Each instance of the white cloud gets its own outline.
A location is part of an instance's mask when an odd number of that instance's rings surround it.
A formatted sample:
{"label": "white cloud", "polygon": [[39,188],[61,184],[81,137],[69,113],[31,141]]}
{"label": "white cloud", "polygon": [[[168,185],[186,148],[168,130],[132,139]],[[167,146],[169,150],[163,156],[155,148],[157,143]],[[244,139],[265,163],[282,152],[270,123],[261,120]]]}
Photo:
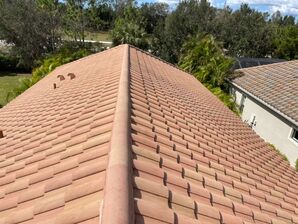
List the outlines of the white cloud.
{"label": "white cloud", "polygon": [[209,2],[210,2],[212,6],[219,8],[223,8],[225,3],[225,1],[223,0],[209,0]]}
{"label": "white cloud", "polygon": [[[266,11],[270,13],[274,13],[278,10],[284,15],[291,15],[296,16],[297,19],[298,17],[298,0],[209,0],[212,6],[220,8],[224,7],[225,4],[231,6],[233,8],[238,6],[242,3],[246,3],[261,11]],[[152,1],[163,2],[169,4],[170,6],[174,6],[178,4],[180,0],[154,0]]]}
{"label": "white cloud", "polygon": [[166,3],[169,5],[174,5],[179,3],[179,0],[157,0],[157,2]]}
{"label": "white cloud", "polygon": [[282,14],[286,14],[298,16],[298,1],[296,0],[227,0],[227,4],[230,5],[239,5],[242,3],[248,3],[249,5],[253,5],[257,7],[264,7],[271,13],[276,12],[278,9]]}
{"label": "white cloud", "polygon": [[274,6],[270,6],[270,10],[271,12],[275,12],[279,10],[282,14],[285,14],[298,16],[298,7],[293,7],[286,5],[282,5],[278,6],[272,5]]}

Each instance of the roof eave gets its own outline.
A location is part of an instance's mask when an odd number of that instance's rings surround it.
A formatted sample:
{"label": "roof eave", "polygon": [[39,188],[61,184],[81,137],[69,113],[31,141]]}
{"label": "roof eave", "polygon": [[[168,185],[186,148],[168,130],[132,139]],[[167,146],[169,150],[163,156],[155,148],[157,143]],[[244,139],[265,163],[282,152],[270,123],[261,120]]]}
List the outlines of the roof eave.
{"label": "roof eave", "polygon": [[230,81],[231,85],[235,87],[241,91],[255,100],[261,104],[265,106],[276,113],[277,114],[285,119],[293,125],[293,126],[298,127],[298,122],[293,119],[280,111],[274,107],[264,101],[253,94],[249,92],[245,89],[232,81]]}

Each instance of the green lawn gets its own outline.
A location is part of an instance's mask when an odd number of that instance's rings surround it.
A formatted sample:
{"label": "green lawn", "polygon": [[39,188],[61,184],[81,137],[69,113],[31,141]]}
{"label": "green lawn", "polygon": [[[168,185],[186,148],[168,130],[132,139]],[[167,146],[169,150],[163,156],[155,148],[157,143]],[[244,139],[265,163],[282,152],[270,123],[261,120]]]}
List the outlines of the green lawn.
{"label": "green lawn", "polygon": [[25,77],[29,77],[31,75],[29,74],[25,74],[7,73],[0,73],[0,105],[5,105],[6,103],[6,97],[8,93],[9,92],[19,85],[19,80]]}
{"label": "green lawn", "polygon": [[[111,37],[109,36],[109,32],[87,32],[86,30],[85,35],[85,40],[100,41],[109,41],[109,42],[111,41]],[[70,37],[66,36],[64,36],[63,39],[66,40],[73,40]]]}
{"label": "green lawn", "polygon": [[87,40],[102,41],[111,41],[111,39],[108,32],[86,32],[86,36],[85,39]]}

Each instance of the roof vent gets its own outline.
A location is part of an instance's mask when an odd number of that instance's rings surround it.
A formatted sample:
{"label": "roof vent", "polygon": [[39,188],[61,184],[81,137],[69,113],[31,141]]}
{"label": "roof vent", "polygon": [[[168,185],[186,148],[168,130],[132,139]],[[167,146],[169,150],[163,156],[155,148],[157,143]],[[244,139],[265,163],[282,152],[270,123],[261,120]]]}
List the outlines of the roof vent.
{"label": "roof vent", "polygon": [[4,136],[4,134],[2,130],[0,130],[0,138],[3,138]]}
{"label": "roof vent", "polygon": [[63,75],[59,75],[56,77],[60,79],[60,81],[66,80],[65,79],[65,77]]}
{"label": "roof vent", "polygon": [[68,73],[67,77],[68,76],[69,76],[71,80],[75,78],[76,77],[74,73]]}
{"label": "roof vent", "polygon": [[55,82],[53,85],[54,90],[55,89],[57,88],[57,84]]}

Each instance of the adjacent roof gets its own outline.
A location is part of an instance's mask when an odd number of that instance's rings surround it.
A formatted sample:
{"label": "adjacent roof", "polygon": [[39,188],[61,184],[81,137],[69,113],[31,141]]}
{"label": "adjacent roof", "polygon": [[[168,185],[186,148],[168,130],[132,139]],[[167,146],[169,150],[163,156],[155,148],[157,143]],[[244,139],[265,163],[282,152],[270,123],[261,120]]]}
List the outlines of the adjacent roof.
{"label": "adjacent roof", "polygon": [[[259,137],[192,76],[142,51],[127,45],[122,45],[115,48],[99,53],[60,67],[6,106],[0,110],[0,122],[4,137],[0,139],[0,223],[107,223],[111,224],[146,223],[154,224],[169,223],[189,223],[242,224],[254,223],[267,224],[298,223],[298,173],[291,167]],[[75,78],[71,80],[67,73],[74,73]]]}
{"label": "adjacent roof", "polygon": [[276,111],[292,123],[298,127],[298,60],[272,64],[236,70],[241,72],[243,75],[232,80],[232,83],[259,101],[263,104]]}
{"label": "adjacent roof", "polygon": [[264,58],[245,58],[241,57],[239,58],[235,58],[235,62],[233,66],[233,70],[235,69],[239,69],[252,67],[256,66],[265,65],[282,62],[287,61],[283,59]]}

